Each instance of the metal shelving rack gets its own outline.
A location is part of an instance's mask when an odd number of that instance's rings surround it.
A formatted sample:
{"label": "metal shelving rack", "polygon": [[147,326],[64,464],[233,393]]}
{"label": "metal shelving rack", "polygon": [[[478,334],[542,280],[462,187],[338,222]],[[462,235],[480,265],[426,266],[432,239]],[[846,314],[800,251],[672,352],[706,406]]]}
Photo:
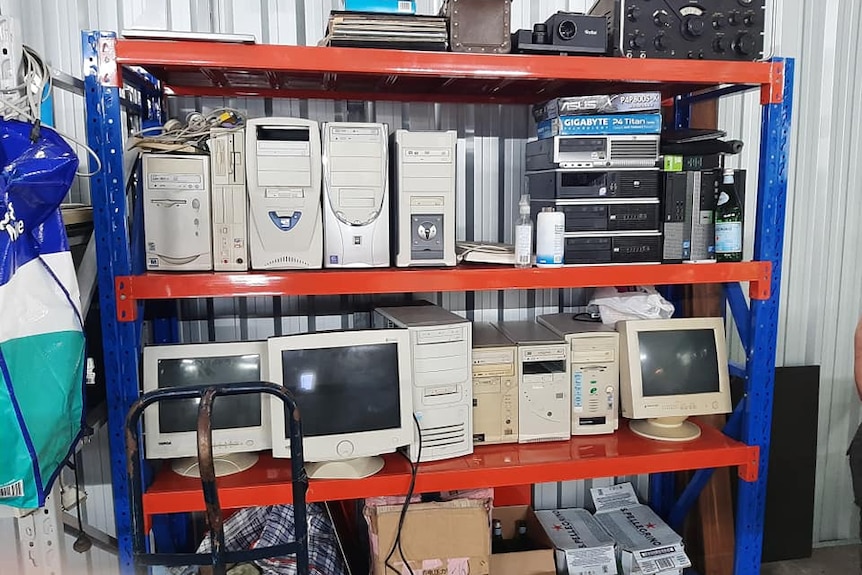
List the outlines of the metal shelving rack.
{"label": "metal shelving rack", "polygon": [[[760,568],[784,227],[789,135],[793,87],[793,59],[754,63],[467,54],[214,43],[119,40],[113,32],[82,32],[89,145],[99,154],[104,168],[91,182],[97,244],[99,293],[102,312],[115,511],[122,573],[131,573],[131,526],[123,428],[125,413],[139,394],[140,308],[145,300],[269,295],[372,294],[417,291],[468,291],[649,284],[723,284],[747,357],[746,365],[733,370],[746,378],[746,395],[726,429],[734,440],[717,431],[705,432],[704,439],[684,447],[656,447],[623,431],[610,438],[576,438],[555,446],[480,447],[474,456],[422,465],[418,490],[509,485],[630,473],[652,473],[737,465],[740,475],[736,521],[735,575],[756,575]],[[138,222],[129,222],[123,160],[123,129],[120,112],[120,89],[124,82],[139,91],[142,117],[157,123],[163,97],[174,95],[398,100],[443,102],[530,103],[565,94],[657,88],[674,101],[676,126],[686,127],[691,102],[759,88],[763,113],[754,261],[737,264],[644,266],[640,265],[552,270],[492,269],[256,272],[201,274],[144,274],[141,269]],[[226,507],[289,501],[287,466],[263,456],[261,473],[220,480]],[[310,482],[309,501],[406,491],[407,475],[392,458],[380,475],[357,482]],[[145,495],[146,515],[201,509],[186,483],[160,474]],[[704,482],[697,476],[672,512],[679,515]],[[749,306],[740,282],[748,283]]]}

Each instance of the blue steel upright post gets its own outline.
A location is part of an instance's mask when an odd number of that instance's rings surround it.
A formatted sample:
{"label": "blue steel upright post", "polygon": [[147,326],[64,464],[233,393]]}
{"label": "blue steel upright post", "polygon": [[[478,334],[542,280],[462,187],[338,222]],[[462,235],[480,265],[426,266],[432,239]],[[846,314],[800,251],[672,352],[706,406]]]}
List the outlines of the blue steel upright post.
{"label": "blue steel upright post", "polygon": [[752,300],[750,315],[750,339],[746,365],[747,376],[745,409],[742,426],[742,442],[760,447],[759,472],[758,481],[749,483],[740,480],[735,530],[736,534],[735,575],[759,575],[762,554],[763,532],[773,400],[773,393],[784,233],[791,119],[793,99],[794,59],[776,59],[783,64],[783,97],[781,102],[763,105],[758,186],[754,259],[772,262],[771,292],[769,300]]}
{"label": "blue steel upright post", "polygon": [[98,286],[102,325],[114,509],[121,574],[133,574],[129,488],[126,473],[127,464],[125,452],[124,423],[127,411],[138,395],[137,384],[138,343],[137,324],[133,322],[118,322],[114,277],[132,274],[123,167],[123,126],[121,121],[120,74],[115,55],[116,33],[83,31],[82,46],[88,144],[100,158],[103,169],[91,179],[91,192],[98,267]]}

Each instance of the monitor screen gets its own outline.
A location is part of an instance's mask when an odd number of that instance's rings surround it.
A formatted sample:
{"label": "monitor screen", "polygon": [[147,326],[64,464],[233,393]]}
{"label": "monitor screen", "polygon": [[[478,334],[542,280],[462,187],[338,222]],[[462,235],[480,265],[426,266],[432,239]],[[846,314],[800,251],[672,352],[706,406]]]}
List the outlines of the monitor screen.
{"label": "monitor screen", "polygon": [[[283,384],[294,396],[300,409],[304,437],[310,437],[400,428],[401,423],[399,370],[397,343],[378,344],[282,351]],[[289,421],[289,416],[285,413],[285,422]]]}
{"label": "monitor screen", "polygon": [[[224,383],[239,383],[261,381],[261,357],[256,355],[230,356],[175,359],[159,359],[158,364],[158,387],[162,389],[174,387],[201,386]],[[213,401],[212,430],[219,430],[261,426],[261,397],[257,394],[247,394],[239,396],[218,397]],[[167,400],[159,403],[159,428],[162,433],[196,432],[199,400],[195,399],[186,400]]]}
{"label": "monitor screen", "polygon": [[716,393],[720,391],[718,357],[714,329],[691,329],[689,330],[651,331],[637,332],[638,340],[643,397],[650,397],[708,393]]}

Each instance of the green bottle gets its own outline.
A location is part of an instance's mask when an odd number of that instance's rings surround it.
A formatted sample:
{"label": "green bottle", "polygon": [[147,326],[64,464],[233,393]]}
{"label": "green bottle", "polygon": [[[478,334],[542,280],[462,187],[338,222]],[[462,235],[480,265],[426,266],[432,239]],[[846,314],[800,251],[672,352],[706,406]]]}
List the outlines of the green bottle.
{"label": "green bottle", "polygon": [[715,215],[715,244],[716,260],[720,262],[742,262],[743,224],[743,212],[736,192],[733,169],[724,169],[723,178],[719,191],[719,195]]}

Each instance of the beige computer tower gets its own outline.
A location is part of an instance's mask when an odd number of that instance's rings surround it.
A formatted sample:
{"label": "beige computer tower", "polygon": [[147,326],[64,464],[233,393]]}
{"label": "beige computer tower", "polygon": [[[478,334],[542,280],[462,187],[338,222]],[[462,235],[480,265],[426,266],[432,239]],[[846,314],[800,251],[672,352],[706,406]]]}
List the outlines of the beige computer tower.
{"label": "beige computer tower", "polygon": [[473,445],[508,443],[518,443],[518,393],[518,378],[516,372],[516,346],[490,323],[474,323],[473,330],[472,374],[473,380]]}

